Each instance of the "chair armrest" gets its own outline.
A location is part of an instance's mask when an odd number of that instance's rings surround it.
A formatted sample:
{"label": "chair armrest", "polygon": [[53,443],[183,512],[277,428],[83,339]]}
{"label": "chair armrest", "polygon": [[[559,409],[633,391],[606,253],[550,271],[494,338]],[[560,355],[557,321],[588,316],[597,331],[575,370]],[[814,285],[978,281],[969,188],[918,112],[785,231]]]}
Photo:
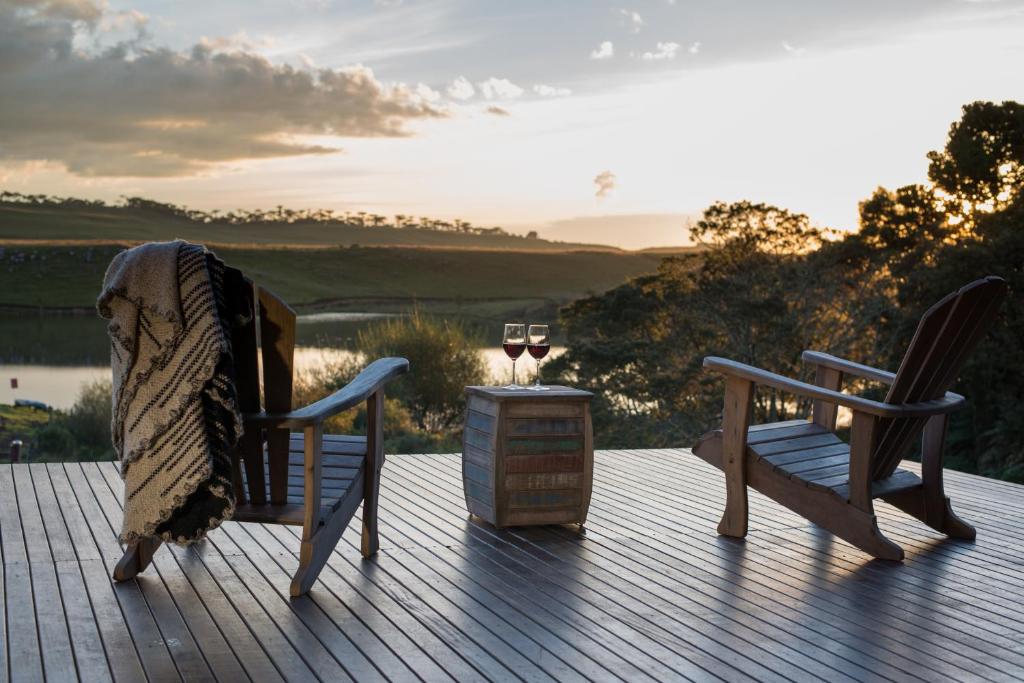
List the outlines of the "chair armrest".
{"label": "chair armrest", "polygon": [[931,401],[909,404],[889,404],[819,387],[808,383],[792,379],[745,364],[718,357],[705,357],[703,364],[705,368],[746,379],[760,385],[769,386],[780,390],[846,407],[856,411],[881,417],[894,418],[919,417],[948,413],[960,408],[965,401],[963,397],[948,391],[943,398]]}
{"label": "chair armrest", "polygon": [[825,353],[809,350],[805,350],[801,357],[804,362],[837,370],[843,373],[892,385],[896,377],[895,373],[889,372],[843,359]]}
{"label": "chair armrest", "polygon": [[273,414],[262,413],[244,415],[245,422],[270,427],[290,428],[294,427],[301,428],[319,423],[333,415],[361,404],[394,378],[409,371],[409,361],[404,358],[383,358],[375,361],[362,370],[349,384],[331,395],[309,405],[287,413]]}

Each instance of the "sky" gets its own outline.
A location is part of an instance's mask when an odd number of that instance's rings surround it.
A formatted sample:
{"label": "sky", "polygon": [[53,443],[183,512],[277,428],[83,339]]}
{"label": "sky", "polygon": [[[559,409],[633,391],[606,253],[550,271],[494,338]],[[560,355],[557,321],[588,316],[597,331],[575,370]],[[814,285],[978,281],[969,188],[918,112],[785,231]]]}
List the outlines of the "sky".
{"label": "sky", "polygon": [[686,223],[713,201],[751,199],[806,213],[818,225],[855,230],[858,204],[878,186],[894,187],[926,180],[927,151],[940,148],[962,105],[975,100],[1022,100],[1024,90],[1024,0],[636,0],[516,0],[0,0],[0,189],[106,199],[137,195],[198,208],[324,208],[464,220],[518,231],[537,230],[545,237],[637,248],[687,243]]}

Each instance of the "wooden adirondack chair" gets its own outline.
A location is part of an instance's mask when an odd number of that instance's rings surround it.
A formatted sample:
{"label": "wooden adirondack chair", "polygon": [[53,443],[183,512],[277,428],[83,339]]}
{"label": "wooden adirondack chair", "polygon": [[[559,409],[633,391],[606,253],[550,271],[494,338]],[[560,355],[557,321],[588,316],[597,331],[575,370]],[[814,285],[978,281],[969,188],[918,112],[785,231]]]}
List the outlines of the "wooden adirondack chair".
{"label": "wooden adirondack chair", "polygon": [[[243,413],[245,430],[233,455],[233,478],[236,500],[235,521],[302,525],[299,566],[290,585],[291,596],[303,595],[310,589],[362,501],[363,505],[361,552],[367,559],[378,551],[377,509],[380,474],[384,462],[383,441],[384,385],[409,369],[405,358],[383,358],[370,363],[352,382],[332,395],[300,409],[292,411],[293,362],[296,318],[293,310],[269,290],[254,285],[244,305],[253,313],[250,324],[236,329],[232,339],[239,404]],[[162,541],[153,537],[127,547],[113,574],[116,581],[128,580],[146,568]],[[368,416],[366,437],[323,435],[323,420],[344,411],[366,404]],[[262,407],[258,356],[262,350]]]}
{"label": "wooden adirondack chair", "polygon": [[[720,534],[743,538],[747,530],[747,485],[879,559],[903,561],[904,551],[878,531],[872,500],[881,498],[936,529],[954,538],[974,539],[976,530],[954,514],[942,485],[942,454],[949,414],[963,405],[964,397],[948,391],[972,349],[987,331],[1006,292],[1005,280],[987,276],[945,297],[925,313],[896,374],[808,350],[801,357],[817,368],[814,385],[794,380],[750,366],[717,357],[705,358],[704,366],[727,375],[722,428],[703,436],[693,453],[726,472],[727,505],[718,529]],[[813,399],[812,420],[750,426],[753,386],[762,385]],[[840,392],[844,374],[889,384],[890,388],[883,403]],[[920,436],[922,440],[922,477],[897,467]],[[854,411],[850,440],[847,445],[834,434],[838,405]]]}

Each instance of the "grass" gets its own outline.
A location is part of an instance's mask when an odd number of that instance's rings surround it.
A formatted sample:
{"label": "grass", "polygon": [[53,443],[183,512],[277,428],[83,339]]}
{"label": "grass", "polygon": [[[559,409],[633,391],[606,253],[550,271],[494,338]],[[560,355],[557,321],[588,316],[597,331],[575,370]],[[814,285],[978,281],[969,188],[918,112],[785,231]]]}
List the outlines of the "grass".
{"label": "grass", "polygon": [[[492,312],[523,305],[524,301],[563,302],[614,287],[627,279],[656,270],[661,258],[658,254],[603,251],[530,252],[502,250],[338,247],[305,248],[217,246],[217,255],[297,307],[375,310],[421,301],[429,308],[455,309],[479,307]],[[87,309],[93,307],[108,262],[123,246],[116,244],[64,245],[0,244],[0,305],[49,309]]]}
{"label": "grass", "polygon": [[48,423],[51,415],[46,411],[28,407],[0,404],[0,452],[5,462],[11,441],[15,439],[20,439],[27,442],[31,434],[37,429]]}

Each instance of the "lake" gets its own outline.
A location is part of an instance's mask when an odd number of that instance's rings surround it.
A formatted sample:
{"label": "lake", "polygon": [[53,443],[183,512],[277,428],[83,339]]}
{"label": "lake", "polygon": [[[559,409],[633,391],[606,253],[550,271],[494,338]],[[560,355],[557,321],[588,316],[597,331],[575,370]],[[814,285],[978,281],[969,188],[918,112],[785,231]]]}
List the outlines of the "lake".
{"label": "lake", "polygon": [[[83,383],[110,378],[109,347],[105,321],[96,316],[25,312],[0,312],[0,404],[12,404],[16,398],[41,401],[56,408],[65,409],[73,405]],[[297,329],[296,370],[301,373],[313,368],[354,356],[358,331],[384,318],[384,314],[345,312],[323,312],[299,316]],[[510,379],[511,363],[500,348],[501,322],[475,319],[467,322],[485,333],[484,344],[480,350],[495,382],[504,383]],[[532,359],[521,358],[518,366],[519,382],[533,381],[535,365]],[[564,347],[554,346],[549,359],[564,352]],[[18,380],[18,389],[11,388],[11,378]]]}

